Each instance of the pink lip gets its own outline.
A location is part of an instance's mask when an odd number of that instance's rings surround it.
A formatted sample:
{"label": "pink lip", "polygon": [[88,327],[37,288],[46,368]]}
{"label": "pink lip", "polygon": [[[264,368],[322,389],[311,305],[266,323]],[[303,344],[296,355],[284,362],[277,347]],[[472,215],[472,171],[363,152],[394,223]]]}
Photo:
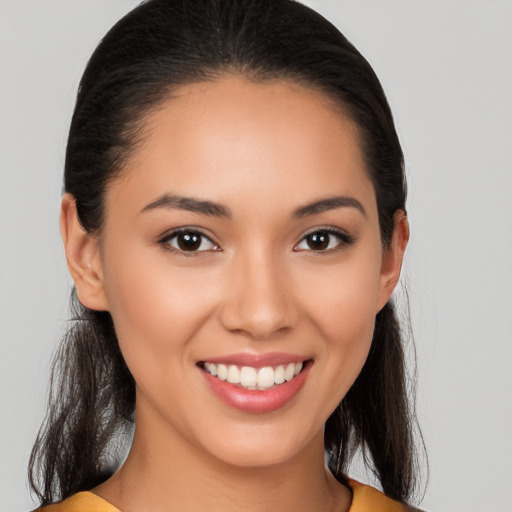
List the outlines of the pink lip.
{"label": "pink lip", "polygon": [[[307,361],[299,374],[290,381],[265,390],[249,390],[218,379],[207,372],[198,365],[198,368],[211,390],[225,403],[243,412],[256,413],[264,413],[273,411],[285,406],[295,397],[305,383],[310,369],[312,365],[312,361]],[[260,366],[272,366],[272,364],[265,363]],[[238,362],[232,362],[228,364],[241,364]],[[221,361],[226,362],[225,357]],[[302,357],[299,361],[304,361]],[[212,359],[207,361],[214,362]],[[287,362],[291,362],[289,358]]]}
{"label": "pink lip", "polygon": [[275,352],[270,352],[272,353],[260,354],[242,353],[232,354],[224,356],[211,358],[207,358],[202,362],[210,362],[216,364],[221,364],[243,366],[250,366],[256,368],[260,368],[268,366],[274,366],[285,365],[289,363],[305,362],[309,358],[300,355],[294,354]]}

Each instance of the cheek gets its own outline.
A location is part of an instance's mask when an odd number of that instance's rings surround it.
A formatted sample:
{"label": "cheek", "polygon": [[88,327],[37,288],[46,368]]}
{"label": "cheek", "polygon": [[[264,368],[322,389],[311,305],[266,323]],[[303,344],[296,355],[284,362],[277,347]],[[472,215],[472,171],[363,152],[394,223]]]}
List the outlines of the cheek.
{"label": "cheek", "polygon": [[369,253],[368,258],[363,255],[359,259],[355,259],[348,264],[326,270],[325,273],[316,273],[315,287],[306,294],[304,289],[303,297],[307,297],[307,303],[303,308],[309,312],[310,318],[324,341],[320,355],[321,360],[326,362],[326,376],[331,384],[330,389],[336,390],[330,403],[330,409],[336,407],[356,379],[366,360],[372,342],[378,298],[380,267],[380,260]]}
{"label": "cheek", "polygon": [[[206,279],[205,272],[197,269],[193,272],[171,266],[165,253],[160,254],[150,251],[124,250],[125,258],[120,258],[113,250],[108,260],[117,262],[105,271],[105,281],[108,300],[120,346],[129,367],[132,360],[134,366],[142,366],[139,361],[149,362],[152,358],[156,362],[166,361],[166,367],[180,364],[187,355],[188,347],[187,343],[202,326],[215,306],[215,294],[212,286],[205,287]],[[209,275],[209,283],[216,277]]]}
{"label": "cheek", "polygon": [[366,360],[373,336],[375,317],[373,301],[369,301],[363,294],[361,288],[352,289],[347,285],[342,293],[337,294],[330,306],[324,309],[322,324],[324,337],[327,341],[325,351],[333,362],[333,371],[336,378],[342,380],[343,395],[355,380]]}
{"label": "cheek", "polygon": [[357,257],[347,259],[346,263],[317,271],[305,281],[316,285],[311,289],[304,290],[302,294],[308,301],[307,307],[319,328],[323,331],[325,338],[335,343],[365,338],[372,332],[379,298],[380,274],[380,261],[378,248],[376,251],[360,251]]}

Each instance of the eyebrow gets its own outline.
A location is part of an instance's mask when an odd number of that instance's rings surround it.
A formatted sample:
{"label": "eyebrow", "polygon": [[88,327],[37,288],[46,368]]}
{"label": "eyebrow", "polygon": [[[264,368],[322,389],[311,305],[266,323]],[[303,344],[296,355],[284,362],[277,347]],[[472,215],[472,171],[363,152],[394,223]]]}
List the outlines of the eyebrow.
{"label": "eyebrow", "polygon": [[358,210],[366,217],[366,212],[361,202],[354,198],[349,196],[335,196],[319,200],[299,208],[294,212],[293,216],[296,218],[302,218],[307,216],[321,213],[326,211],[343,207],[350,207]]}
{"label": "eyebrow", "polygon": [[[150,211],[160,208],[164,208],[185,210],[204,215],[217,217],[232,218],[230,209],[220,204],[210,201],[175,195],[165,194],[156,200],[144,207],[142,212]],[[343,207],[349,207],[357,209],[366,217],[366,212],[361,202],[354,198],[349,196],[336,196],[322,199],[298,208],[294,212],[292,217],[296,218],[300,218],[321,213],[326,211]]]}
{"label": "eyebrow", "polygon": [[205,200],[201,200],[189,197],[165,194],[143,208],[142,212],[144,212],[160,208],[165,208],[185,210],[209,216],[231,218],[231,213],[228,208],[220,204]]}

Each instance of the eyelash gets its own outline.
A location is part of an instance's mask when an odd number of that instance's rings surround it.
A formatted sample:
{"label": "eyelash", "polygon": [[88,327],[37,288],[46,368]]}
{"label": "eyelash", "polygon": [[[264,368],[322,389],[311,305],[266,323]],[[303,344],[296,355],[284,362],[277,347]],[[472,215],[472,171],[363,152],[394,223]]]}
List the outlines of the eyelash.
{"label": "eyelash", "polygon": [[[220,250],[219,246],[206,235],[197,229],[189,228],[181,228],[168,233],[158,240],[158,244],[162,246],[165,250],[177,253],[187,257],[191,257],[196,256],[203,252],[218,251]],[[355,240],[354,237],[341,230],[330,227],[328,228],[316,228],[303,236],[299,243],[292,249],[296,252],[311,252],[319,254],[332,253],[340,250],[353,244]],[[174,247],[169,243],[182,234],[195,236],[200,239],[199,248],[202,246],[205,240],[209,242],[213,247],[213,249],[187,251],[178,247]],[[296,249],[303,243],[307,243],[307,238],[319,234],[323,234],[329,237],[328,245],[330,245],[330,237],[334,236],[339,239],[338,243],[333,247],[320,250],[311,249]]]}
{"label": "eyelash", "polygon": [[[302,251],[313,252],[317,254],[328,254],[339,251],[351,245],[355,242],[355,238],[342,230],[330,227],[328,228],[316,228],[303,236],[300,242],[294,247],[294,251],[300,252]],[[296,249],[301,243],[307,243],[308,237],[319,234],[323,234],[328,235],[329,238],[333,236],[339,239],[339,242],[333,247],[321,250],[309,249]],[[329,244],[330,246],[330,239]]]}
{"label": "eyelash", "polygon": [[171,240],[176,239],[180,235],[192,235],[200,238],[200,248],[206,239],[214,248],[214,252],[219,250],[219,246],[212,241],[210,237],[207,236],[199,230],[191,228],[180,228],[182,229],[177,229],[165,235],[158,240],[158,244],[162,246],[165,250],[180,254],[189,257],[197,256],[199,253],[212,251],[212,249],[205,251],[206,250],[198,251],[196,250],[192,251],[188,251],[181,249],[178,247],[174,247],[170,244]]}

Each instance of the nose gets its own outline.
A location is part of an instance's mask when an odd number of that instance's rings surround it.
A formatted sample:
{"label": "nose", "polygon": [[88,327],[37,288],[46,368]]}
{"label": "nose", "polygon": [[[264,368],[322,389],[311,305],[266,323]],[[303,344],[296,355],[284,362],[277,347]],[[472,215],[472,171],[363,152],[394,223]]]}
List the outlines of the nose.
{"label": "nose", "polygon": [[297,305],[292,292],[292,286],[283,265],[279,265],[276,258],[269,254],[265,254],[260,252],[260,254],[253,254],[247,257],[236,257],[228,270],[229,276],[225,294],[220,313],[220,320],[225,329],[248,336],[255,339],[267,339],[276,334],[287,332],[294,328],[299,317]]}

